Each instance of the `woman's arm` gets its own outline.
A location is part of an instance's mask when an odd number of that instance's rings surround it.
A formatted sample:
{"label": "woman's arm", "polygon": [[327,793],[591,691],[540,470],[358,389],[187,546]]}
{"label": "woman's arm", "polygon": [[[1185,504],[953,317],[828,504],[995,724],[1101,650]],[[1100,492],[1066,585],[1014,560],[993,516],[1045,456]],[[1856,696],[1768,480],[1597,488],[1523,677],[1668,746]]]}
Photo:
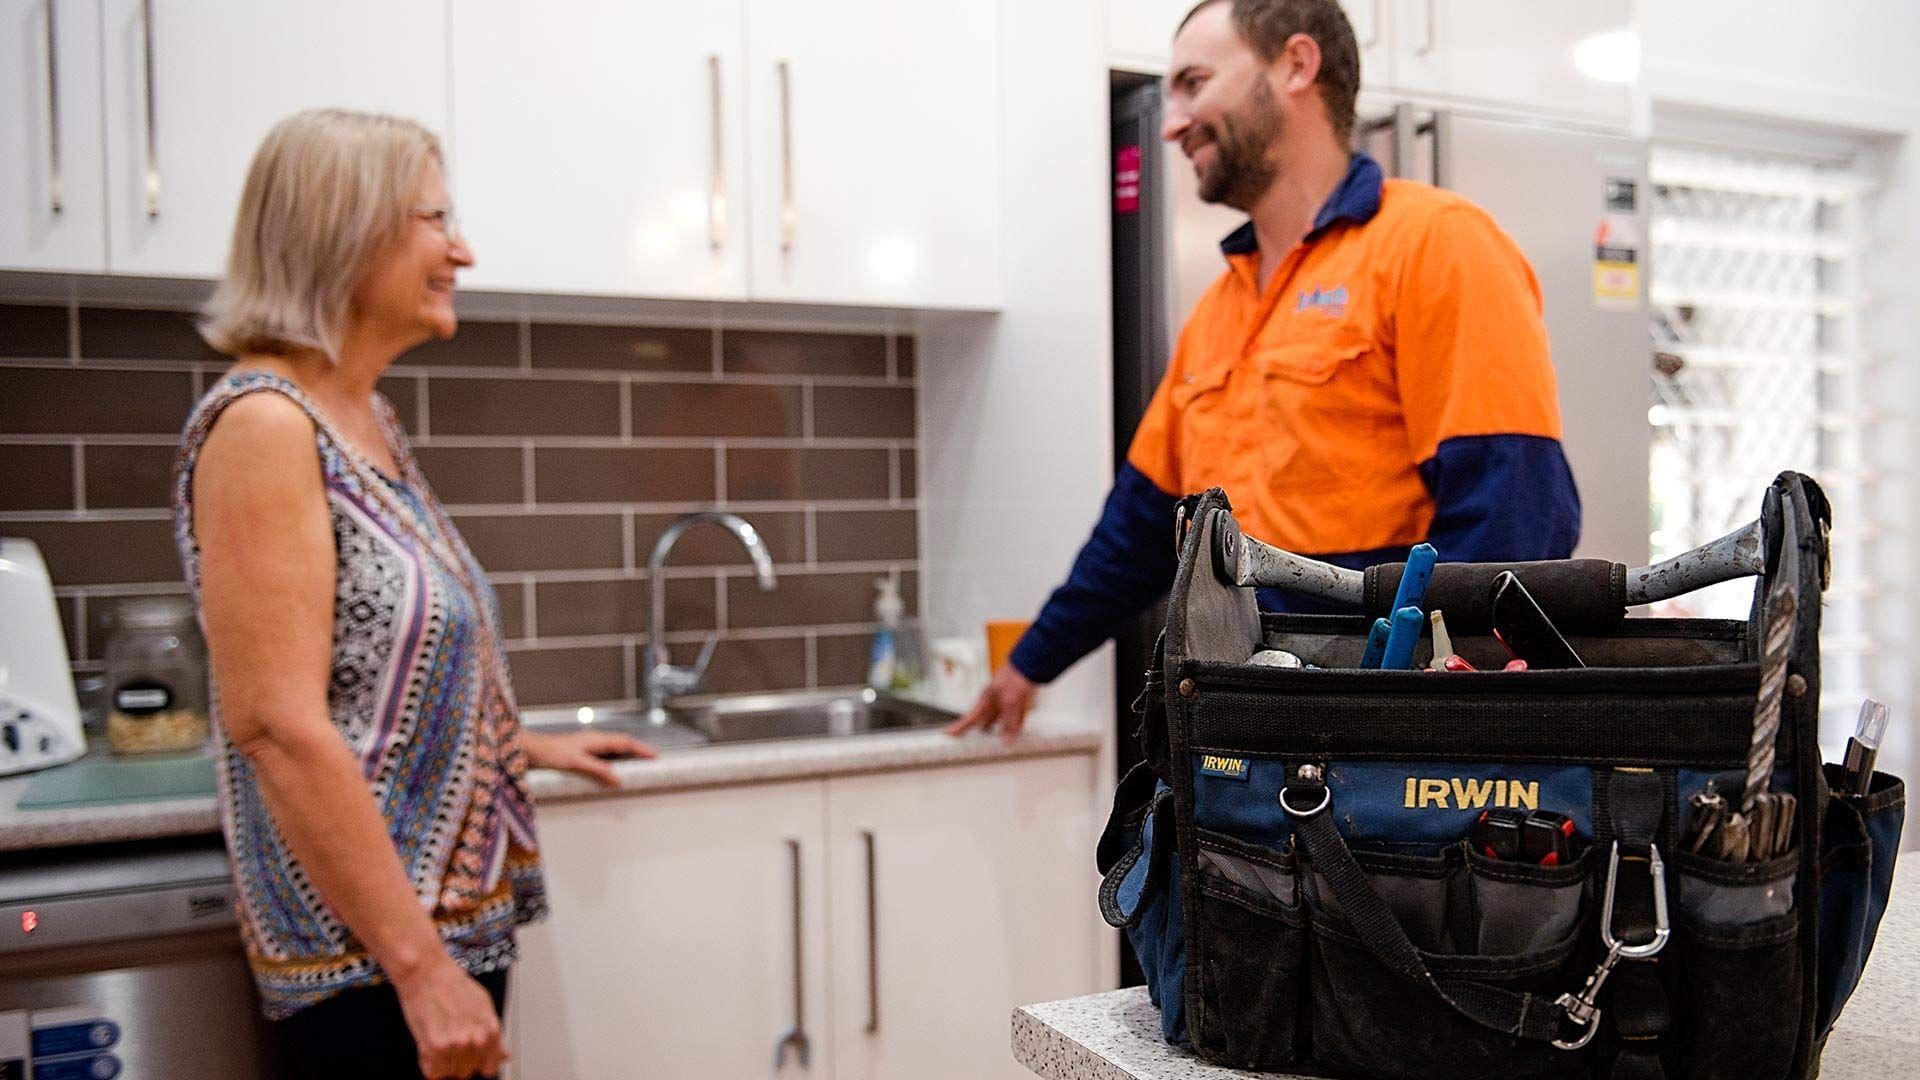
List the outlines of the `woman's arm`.
{"label": "woman's arm", "polygon": [[328,715],[336,562],[331,523],[310,420],[290,401],[275,394],[253,394],[227,407],[201,452],[193,479],[193,526],[201,554],[203,617],[226,737],[250,760],[274,823],[320,892],[388,974],[399,994],[428,1077],[494,1073],[505,1055],[490,997],[447,954],[421,899],[415,895],[360,767]]}

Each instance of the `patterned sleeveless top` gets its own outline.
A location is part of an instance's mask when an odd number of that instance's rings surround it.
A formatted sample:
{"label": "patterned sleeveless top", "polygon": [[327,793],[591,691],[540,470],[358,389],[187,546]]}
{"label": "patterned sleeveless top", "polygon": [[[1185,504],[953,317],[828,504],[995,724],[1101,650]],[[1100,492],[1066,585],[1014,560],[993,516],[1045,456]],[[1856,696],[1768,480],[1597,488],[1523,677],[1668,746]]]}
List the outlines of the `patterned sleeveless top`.
{"label": "patterned sleeveless top", "polygon": [[[279,392],[303,408],[315,426],[337,557],[329,715],[356,756],[420,903],[428,909],[451,956],[471,974],[504,968],[515,959],[514,927],[544,915],[545,902],[518,718],[506,664],[496,598],[475,560],[425,483],[390,404],[376,394],[376,411],[401,476],[389,479],[353,449],[295,384],[267,372],[229,374],[207,393],[188,420],[175,469],[175,533],[190,587],[199,602],[200,568],[192,521],[192,477],[199,453],[223,408],[250,392]],[[269,813],[251,764],[224,736],[217,683],[213,694],[219,809],[235,877],[239,925],[268,1019],[280,1019],[346,988],[385,981],[379,967],[316,889],[287,847]]]}

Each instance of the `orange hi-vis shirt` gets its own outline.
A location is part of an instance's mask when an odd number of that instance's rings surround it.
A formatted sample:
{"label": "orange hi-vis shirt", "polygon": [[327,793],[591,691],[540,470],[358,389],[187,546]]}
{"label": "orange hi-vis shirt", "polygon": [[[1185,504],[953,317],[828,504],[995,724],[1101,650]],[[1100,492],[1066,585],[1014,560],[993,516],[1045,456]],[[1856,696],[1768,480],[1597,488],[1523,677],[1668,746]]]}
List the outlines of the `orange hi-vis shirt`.
{"label": "orange hi-vis shirt", "polygon": [[1561,427],[1538,281],[1518,246],[1483,210],[1452,192],[1393,178],[1380,184],[1377,212],[1363,222],[1335,223],[1289,250],[1263,291],[1256,283],[1261,253],[1251,247],[1251,227],[1227,242],[1229,267],[1203,296],[1181,334],[1167,373],[1134,436],[1128,461],[1165,493],[1189,493],[1224,487],[1247,534],[1301,553],[1344,553],[1410,545],[1426,539],[1435,513],[1434,497],[1419,470],[1448,438],[1520,434],[1558,441]]}
{"label": "orange hi-vis shirt", "polygon": [[[1050,681],[1168,591],[1174,576],[1173,516],[1179,496],[1224,487],[1247,535],[1353,569],[1405,558],[1412,544],[1428,541],[1446,561],[1520,561],[1568,557],[1579,534],[1580,500],[1559,442],[1561,429],[1538,282],[1518,247],[1484,212],[1456,194],[1401,180],[1385,180],[1373,159],[1355,153],[1346,177],[1320,210],[1308,236],[1286,253],[1264,290],[1258,284],[1259,253],[1250,223],[1222,242],[1229,266],[1204,296],[1181,334],[1170,368],[1139,426],[1091,537],[1011,655],[1009,662],[1034,682]],[[1259,603],[1272,611],[1312,606],[1271,590],[1260,590]]]}

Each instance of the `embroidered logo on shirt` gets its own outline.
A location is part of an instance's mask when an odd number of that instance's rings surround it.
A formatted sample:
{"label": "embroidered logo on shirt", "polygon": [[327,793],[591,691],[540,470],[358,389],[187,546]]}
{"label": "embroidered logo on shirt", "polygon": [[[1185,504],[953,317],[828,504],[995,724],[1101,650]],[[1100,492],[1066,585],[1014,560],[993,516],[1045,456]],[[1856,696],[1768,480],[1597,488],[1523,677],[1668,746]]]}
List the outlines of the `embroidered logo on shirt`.
{"label": "embroidered logo on shirt", "polygon": [[1337,286],[1329,289],[1315,288],[1300,294],[1296,307],[1296,313],[1316,309],[1330,317],[1337,318],[1345,314],[1349,298],[1348,291],[1344,286]]}

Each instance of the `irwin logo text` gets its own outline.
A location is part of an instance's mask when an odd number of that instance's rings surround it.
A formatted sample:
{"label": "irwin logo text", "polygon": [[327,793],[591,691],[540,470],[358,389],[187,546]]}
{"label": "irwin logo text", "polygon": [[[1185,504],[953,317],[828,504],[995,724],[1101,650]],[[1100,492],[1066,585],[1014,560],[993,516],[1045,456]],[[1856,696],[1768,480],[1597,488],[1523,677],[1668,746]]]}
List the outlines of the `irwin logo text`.
{"label": "irwin logo text", "polygon": [[1239,780],[1246,780],[1248,773],[1248,762],[1243,758],[1206,754],[1202,754],[1200,760],[1200,772],[1204,774]]}
{"label": "irwin logo text", "polygon": [[1448,809],[1465,810],[1492,807],[1539,809],[1539,781],[1465,779],[1456,777],[1447,779],[1408,777],[1404,791],[1404,807],[1412,809]]}

